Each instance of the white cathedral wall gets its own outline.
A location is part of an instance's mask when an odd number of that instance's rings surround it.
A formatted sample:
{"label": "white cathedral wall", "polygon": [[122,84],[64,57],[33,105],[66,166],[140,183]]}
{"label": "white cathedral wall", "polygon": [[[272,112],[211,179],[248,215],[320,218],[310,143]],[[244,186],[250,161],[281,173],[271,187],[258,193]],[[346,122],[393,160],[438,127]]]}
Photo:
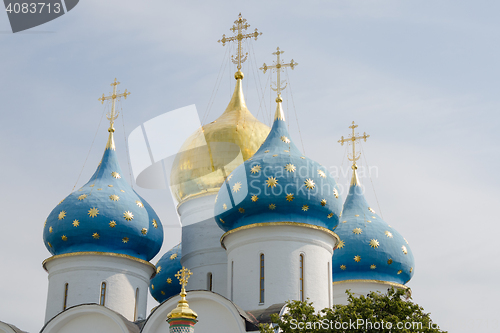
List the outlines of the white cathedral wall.
{"label": "white cathedral wall", "polygon": [[217,225],[214,219],[214,207],[216,194],[193,198],[181,204],[178,209],[182,224],[182,256],[181,261],[182,265],[191,270],[193,274],[189,280],[187,290],[208,290],[208,277],[210,272],[212,275],[212,291],[220,294],[226,297],[227,285],[227,256],[224,249],[220,246],[220,238],[224,233]]}
{"label": "white cathedral wall", "polygon": [[[121,314],[130,321],[138,319],[146,317],[149,280],[155,270],[154,266],[150,263],[126,256],[112,255],[87,254],[83,255],[56,256],[48,259],[44,266],[49,274],[48,278],[49,282],[45,323],[63,310],[65,294],[65,285],[68,284],[68,289],[66,301],[66,309],[75,305],[90,303],[100,304],[101,283],[106,281],[105,306]],[[136,304],[136,292],[138,288],[138,298]]]}
{"label": "white cathedral wall", "polygon": [[358,297],[362,295],[366,296],[368,294],[372,292],[376,292],[381,294],[385,294],[392,286],[396,289],[401,288],[408,288],[400,284],[389,282],[373,280],[350,280],[346,281],[338,282],[333,283],[332,287],[333,293],[333,304],[348,305],[348,295],[346,294],[346,290],[350,290],[350,292],[354,294],[355,297]]}
{"label": "white cathedral wall", "polygon": [[[198,317],[198,322],[194,327],[194,332],[213,333],[246,333],[245,323],[235,306],[225,298],[215,293],[207,291],[188,291],[186,298],[191,309],[197,313]],[[168,313],[176,307],[181,296],[177,295],[167,300],[158,306],[151,314],[140,333],[169,333],[169,324],[166,322]],[[191,277],[188,282],[191,283]]]}
{"label": "white cathedral wall", "polygon": [[[266,226],[238,230],[225,236],[223,242],[227,250],[228,260],[228,294],[230,299],[239,306],[248,311],[266,308],[274,304],[300,299],[300,255],[304,255],[304,282],[303,286],[304,300],[308,298],[319,309],[331,306],[332,302],[331,285],[331,265],[333,248],[336,244],[336,240],[332,235],[320,230],[300,226],[286,225]],[[260,254],[264,254],[264,302],[260,302]]]}

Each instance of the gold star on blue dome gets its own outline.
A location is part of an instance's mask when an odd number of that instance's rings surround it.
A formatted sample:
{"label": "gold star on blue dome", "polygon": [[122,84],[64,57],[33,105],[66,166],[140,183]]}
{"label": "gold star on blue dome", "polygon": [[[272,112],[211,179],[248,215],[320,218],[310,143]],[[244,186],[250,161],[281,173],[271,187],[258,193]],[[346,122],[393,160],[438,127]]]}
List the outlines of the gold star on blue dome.
{"label": "gold star on blue dome", "polygon": [[251,171],[252,174],[258,173],[261,170],[261,166],[260,165],[256,165],[252,167],[250,171]]}
{"label": "gold star on blue dome", "polygon": [[289,163],[288,164],[284,166],[285,170],[289,172],[295,172],[296,168],[293,164]]}
{"label": "gold star on blue dome", "polygon": [[238,192],[241,188],[241,182],[236,182],[238,183],[235,183],[232,189],[234,193]]}
{"label": "gold star on blue dome", "polygon": [[285,136],[281,136],[281,138],[280,138],[283,142],[288,143],[290,143],[290,139]]}
{"label": "gold star on blue dome", "polygon": [[88,212],[88,215],[93,218],[97,216],[99,214],[99,210],[96,208],[95,207],[91,208]]}
{"label": "gold star on blue dome", "polygon": [[314,189],[315,185],[314,181],[313,180],[308,178],[308,179],[305,180],[304,183],[307,189],[311,190]]}
{"label": "gold star on blue dome", "polygon": [[269,177],[266,181],[266,185],[267,183],[268,187],[272,187],[270,188],[276,187],[276,186],[278,182],[279,181],[275,178],[271,176],[272,177]]}
{"label": "gold star on blue dome", "polygon": [[125,211],[123,215],[126,220],[129,221],[133,219],[134,217],[133,213],[129,211]]}

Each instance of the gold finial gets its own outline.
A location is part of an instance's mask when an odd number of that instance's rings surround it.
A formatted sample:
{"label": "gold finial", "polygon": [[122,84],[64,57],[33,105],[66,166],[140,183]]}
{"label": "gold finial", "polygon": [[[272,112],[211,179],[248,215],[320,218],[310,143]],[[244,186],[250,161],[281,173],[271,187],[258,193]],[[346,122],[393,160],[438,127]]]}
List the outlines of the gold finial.
{"label": "gold finial", "polygon": [[232,37],[226,37],[224,33],[222,37],[218,42],[221,42],[224,47],[226,42],[237,41],[238,43],[237,52],[236,56],[231,56],[233,64],[237,64],[238,71],[235,75],[235,79],[243,79],[243,74],[241,71],[241,64],[247,60],[248,53],[242,54],[242,40],[249,38],[255,38],[256,41],[258,37],[263,32],[258,32],[257,28],[253,33],[243,34],[243,31],[250,27],[246,19],[242,18],[241,13],[240,13],[237,20],[235,21],[233,27],[229,29],[236,35]]}
{"label": "gold finial", "polygon": [[280,120],[285,121],[285,116],[283,111],[281,101],[282,103],[282,101],[280,94],[276,100],[277,104],[277,108],[276,108],[274,120]]}
{"label": "gold finial", "polygon": [[371,137],[365,133],[361,136],[356,136],[355,129],[359,126],[354,124],[356,123],[353,121],[351,126],[348,127],[352,129],[352,132],[351,137],[347,138],[341,137],[342,138],[338,142],[342,145],[347,142],[351,142],[353,151],[351,157],[348,156],[348,159],[353,162],[353,166],[352,167],[354,171],[357,169],[356,162],[360,157],[361,153],[356,153],[355,145],[360,139],[364,139],[365,143],[368,137]]}
{"label": "gold finial", "polygon": [[260,69],[265,73],[269,69],[275,69],[277,73],[276,89],[271,86],[271,89],[277,92],[277,96],[276,101],[278,103],[282,101],[281,95],[281,91],[285,89],[287,85],[286,82],[284,87],[281,86],[282,83],[280,77],[281,72],[285,67],[289,67],[293,70],[298,64],[292,59],[289,63],[285,64],[280,58],[280,55],[284,53],[284,51],[281,51],[278,46],[276,51],[271,54],[278,56],[276,61],[273,66],[268,66],[264,63]]}
{"label": "gold finial", "polygon": [[115,110],[116,104],[116,99],[122,97],[126,99],[130,92],[127,92],[127,89],[125,89],[124,93],[118,94],[117,91],[117,85],[121,84],[115,78],[113,83],[109,85],[113,86],[113,91],[112,95],[108,96],[102,95],[102,97],[98,99],[103,104],[105,100],[112,100],[112,105],[110,113],[107,115],[107,119],[110,120],[110,126],[108,130],[110,133],[107,145],[106,144],[106,149],[110,149],[115,150],[114,140],[112,134],[114,131],[114,122],[117,118],[120,113]]}
{"label": "gold finial", "polygon": [[187,294],[185,288],[188,282],[189,277],[193,274],[191,271],[183,266],[181,270],[178,271],[174,276],[178,278],[181,285],[181,291],[180,293],[181,299],[178,303],[177,307],[170,312],[167,316],[167,318],[185,318],[196,319],[197,315],[194,311],[190,309],[188,303],[186,299]]}
{"label": "gold finial", "polygon": [[181,291],[181,295],[183,292],[185,295],[185,286],[187,285],[189,277],[192,275],[192,272],[188,269],[183,266],[181,270],[178,271],[175,275],[175,277],[177,277],[182,287]]}

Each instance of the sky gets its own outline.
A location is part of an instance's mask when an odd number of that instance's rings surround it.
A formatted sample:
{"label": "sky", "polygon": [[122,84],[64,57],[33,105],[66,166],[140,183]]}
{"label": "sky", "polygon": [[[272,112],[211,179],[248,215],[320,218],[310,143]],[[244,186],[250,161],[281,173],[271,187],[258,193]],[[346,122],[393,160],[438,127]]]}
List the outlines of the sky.
{"label": "sky", "polygon": [[[235,66],[228,61],[228,47],[217,43],[241,12],[253,29],[264,32],[258,39],[244,44],[249,59],[243,65],[245,99],[251,112],[270,126],[274,100],[269,88],[269,75],[257,70],[263,63],[272,64],[277,45],[286,52],[281,57],[288,62],[293,58],[299,65],[282,76],[289,83],[282,96],[292,138],[308,157],[328,167],[341,185],[347,184],[350,176],[345,147],[336,142],[349,134],[352,121],[357,122],[359,132],[371,135],[362,145],[362,165],[375,171],[370,175],[360,174],[368,202],[407,239],[415,257],[415,275],[409,283],[415,300],[442,329],[457,332],[497,332],[500,327],[498,297],[500,288],[495,278],[500,274],[498,237],[500,227],[493,209],[500,200],[499,149],[500,30],[498,1],[425,0],[235,1],[108,1],[84,0],[62,17],[24,32],[12,34],[6,14],[0,13],[0,169],[3,176],[0,182],[0,321],[11,323],[28,332],[38,332],[43,325],[47,292],[47,275],[40,263],[50,256],[42,241],[43,222],[59,201],[88,181],[100,160],[106,142],[108,122],[102,117],[107,108],[96,99],[110,92],[114,77],[132,94],[120,104],[122,114],[116,122],[115,137],[121,168],[131,178],[125,138],[139,125],[166,112],[194,104],[205,123],[215,120],[224,110],[233,91]],[[154,207],[164,225],[165,239],[163,246],[153,263],[180,241],[180,227],[170,191],[143,189],[134,184],[134,188]],[[150,297],[149,310],[157,303]]]}

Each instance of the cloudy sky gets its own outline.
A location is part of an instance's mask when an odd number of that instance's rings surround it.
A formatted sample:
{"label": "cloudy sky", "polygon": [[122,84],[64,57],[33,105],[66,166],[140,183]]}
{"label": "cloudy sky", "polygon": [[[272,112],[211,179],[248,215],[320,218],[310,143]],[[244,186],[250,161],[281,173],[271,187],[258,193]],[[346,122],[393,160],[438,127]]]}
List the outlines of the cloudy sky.
{"label": "cloudy sky", "polygon": [[[6,14],[0,13],[0,153],[1,187],[0,214],[0,319],[30,332],[38,332],[43,325],[48,278],[40,263],[50,255],[42,241],[43,222],[60,200],[91,178],[106,143],[108,123],[101,120],[105,107],[97,101],[115,77],[133,94],[121,103],[123,118],[117,119],[115,136],[122,169],[129,175],[125,139],[135,127],[165,112],[193,104],[207,123],[217,118],[225,108],[234,87],[235,66],[227,61],[227,48],[217,42],[241,12],[251,25],[264,33],[258,40],[245,45],[250,57],[244,65],[244,90],[249,109],[262,121],[270,125],[271,99],[268,86],[269,75],[257,71],[263,62],[272,63],[277,45],[284,50],[283,59],[299,62],[295,70],[287,72],[290,84],[283,94],[292,137],[300,148],[302,140],[306,155],[333,170],[344,170],[337,180],[341,184],[348,182],[346,152],[336,141],[349,134],[349,124],[355,120],[361,133],[366,131],[371,136],[363,146],[363,165],[373,167],[378,171],[361,179],[367,189],[367,200],[408,240],[416,260],[415,275],[408,285],[413,289],[413,297],[443,329],[455,332],[496,332],[500,326],[498,316],[499,224],[493,209],[500,200],[497,188],[500,184],[499,167],[500,55],[500,5],[497,1],[427,0],[229,1],[109,1],[83,0],[67,15],[22,33],[12,34]],[[168,191],[135,188],[157,210],[165,228],[165,242],[158,258],[180,240],[180,229],[172,198]],[[150,298],[149,309],[157,304]]]}

